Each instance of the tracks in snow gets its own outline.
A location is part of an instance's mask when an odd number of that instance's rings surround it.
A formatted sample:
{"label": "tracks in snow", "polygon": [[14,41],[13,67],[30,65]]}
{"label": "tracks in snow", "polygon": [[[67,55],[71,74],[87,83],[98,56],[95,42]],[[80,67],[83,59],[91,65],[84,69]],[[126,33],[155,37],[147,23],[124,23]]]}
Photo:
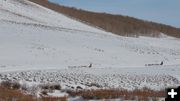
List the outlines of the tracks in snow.
{"label": "tracks in snow", "polygon": [[0,19],[0,22],[3,22],[12,24],[16,24],[21,25],[34,27],[39,28],[37,27],[42,28],[43,28],[47,30],[52,30],[61,31],[74,33],[77,32],[89,33],[96,34],[100,34],[100,33],[88,31],[83,30],[73,29],[61,27],[51,26],[43,24],[37,23],[33,23],[19,22],[14,21],[10,20]]}

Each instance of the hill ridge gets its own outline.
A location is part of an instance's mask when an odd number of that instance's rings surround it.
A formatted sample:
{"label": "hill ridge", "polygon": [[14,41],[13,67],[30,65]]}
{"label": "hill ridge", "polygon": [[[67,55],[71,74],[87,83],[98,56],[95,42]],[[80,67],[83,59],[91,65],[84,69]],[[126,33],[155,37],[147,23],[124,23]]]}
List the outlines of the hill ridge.
{"label": "hill ridge", "polygon": [[166,25],[158,23],[142,20],[132,17],[120,15],[116,15],[104,13],[97,13],[83,10],[74,8],[75,7],[68,7],[50,2],[47,0],[28,0],[35,3],[36,3],[53,10],[61,13],[68,16],[79,20],[86,23],[105,30],[105,31],[114,33],[119,35],[126,36],[145,36],[158,37],[163,33],[170,36],[177,37],[179,38],[180,36],[180,29],[169,25]]}

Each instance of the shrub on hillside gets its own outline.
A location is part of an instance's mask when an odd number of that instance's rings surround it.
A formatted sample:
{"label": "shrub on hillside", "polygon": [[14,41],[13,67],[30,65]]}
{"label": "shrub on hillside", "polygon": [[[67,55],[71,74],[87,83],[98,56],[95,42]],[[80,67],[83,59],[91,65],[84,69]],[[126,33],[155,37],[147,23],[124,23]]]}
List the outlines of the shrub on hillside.
{"label": "shrub on hillside", "polygon": [[159,97],[165,97],[165,91],[161,90],[163,91],[156,91],[146,88],[145,89],[130,91],[126,90],[110,89],[104,89],[94,90],[90,90],[74,91],[67,91],[67,93],[71,96],[81,96],[86,99],[108,99],[121,98],[129,100],[135,100],[135,99],[147,101],[145,100],[150,99],[155,99]]}
{"label": "shrub on hillside", "polygon": [[40,85],[41,89],[45,89],[48,90],[46,89],[53,90],[61,90],[61,86],[58,84],[43,84],[45,85]]}
{"label": "shrub on hillside", "polygon": [[17,82],[9,81],[2,81],[1,84],[1,86],[11,89],[20,89],[21,85]]}

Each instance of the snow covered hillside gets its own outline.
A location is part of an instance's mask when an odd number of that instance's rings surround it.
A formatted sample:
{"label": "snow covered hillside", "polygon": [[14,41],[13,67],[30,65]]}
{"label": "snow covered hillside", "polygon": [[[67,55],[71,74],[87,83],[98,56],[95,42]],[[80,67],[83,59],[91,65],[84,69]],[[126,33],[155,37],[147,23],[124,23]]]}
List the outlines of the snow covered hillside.
{"label": "snow covered hillside", "polygon": [[[40,82],[38,78],[46,76],[46,79],[50,77],[54,78],[56,77],[55,72],[54,76],[48,75],[48,70],[51,75],[51,72],[56,71],[60,75],[56,80],[52,81],[57,83],[59,78],[69,84],[80,84],[84,86],[86,82],[90,82],[97,83],[102,86],[105,85],[109,87],[116,87],[135,88],[139,86],[147,86],[153,88],[164,87],[168,86],[179,85],[180,75],[180,39],[169,37],[162,34],[162,38],[154,38],[144,37],[134,38],[118,36],[84,24],[69,18],[63,15],[25,0],[1,0],[0,3],[0,72],[3,74],[0,76],[2,79],[16,77],[16,79],[31,82],[36,82],[27,80],[25,76],[18,76],[23,70],[28,76],[28,72],[32,74],[29,78],[36,76],[38,77],[36,81]],[[147,66],[147,64],[160,64],[162,60],[164,64],[161,66],[157,65]],[[66,81],[67,78],[76,78],[71,81]],[[80,68],[83,67],[88,67],[92,62],[92,68]],[[137,75],[137,82],[134,80]],[[109,79],[114,79],[110,83]],[[9,76],[3,76],[9,73]],[[151,79],[148,82],[147,78]],[[59,83],[63,84],[61,80]],[[86,74],[89,76],[86,78]],[[130,81],[134,81],[132,84]],[[35,74],[39,73],[38,76]]]}

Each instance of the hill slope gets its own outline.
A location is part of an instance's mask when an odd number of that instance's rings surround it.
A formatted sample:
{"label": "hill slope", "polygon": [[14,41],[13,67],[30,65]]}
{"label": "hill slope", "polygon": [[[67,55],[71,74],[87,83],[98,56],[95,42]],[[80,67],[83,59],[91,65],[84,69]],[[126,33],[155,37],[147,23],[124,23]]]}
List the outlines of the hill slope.
{"label": "hill slope", "polygon": [[[66,67],[72,65],[87,65],[92,63],[96,66],[119,66],[143,66],[149,63],[159,63],[164,60],[166,64],[172,64],[171,60],[178,63],[178,58],[180,54],[179,41],[172,38],[137,38],[129,38],[117,36],[84,24],[69,18],[63,15],[50,10],[28,1],[18,0],[8,0],[2,2],[0,10],[1,15],[0,17],[1,25],[0,23],[1,33],[1,51],[0,64],[12,66],[15,65],[17,66],[30,65],[36,66],[41,65],[48,67],[55,67],[61,65],[65,65]],[[21,58],[21,61],[16,58]]]}
{"label": "hill slope", "polygon": [[60,5],[55,4],[50,2],[47,1],[49,0],[29,0],[31,1],[39,4],[43,6],[56,11],[64,14],[73,18],[80,20],[84,22],[93,25],[91,26],[96,26],[105,30],[119,35],[128,36],[138,36],[142,35],[145,36],[160,37],[158,36],[162,33],[169,35],[169,36],[180,37],[180,29],[170,26],[152,22],[145,21],[130,17],[126,16],[118,15],[114,15],[103,13],[87,12],[89,11],[80,10],[75,8],[67,7]]}
{"label": "hill slope", "polygon": [[[120,88],[133,89],[145,87],[155,88],[163,88],[167,86],[172,86],[179,85],[180,75],[180,39],[166,36],[162,33],[163,37],[159,38],[142,37],[136,38],[128,37],[124,37],[100,30],[69,18],[60,13],[58,13],[34,3],[24,0],[4,0],[0,2],[0,76],[0,80],[14,80],[31,83],[29,84],[38,83],[59,83],[65,88],[72,88],[76,89],[78,85],[85,89],[95,87],[88,84],[96,85],[97,87],[112,88]],[[163,66],[157,65],[162,61],[165,61]],[[92,64],[92,68],[87,68],[91,62]],[[156,64],[152,66],[147,66],[147,64]]]}

